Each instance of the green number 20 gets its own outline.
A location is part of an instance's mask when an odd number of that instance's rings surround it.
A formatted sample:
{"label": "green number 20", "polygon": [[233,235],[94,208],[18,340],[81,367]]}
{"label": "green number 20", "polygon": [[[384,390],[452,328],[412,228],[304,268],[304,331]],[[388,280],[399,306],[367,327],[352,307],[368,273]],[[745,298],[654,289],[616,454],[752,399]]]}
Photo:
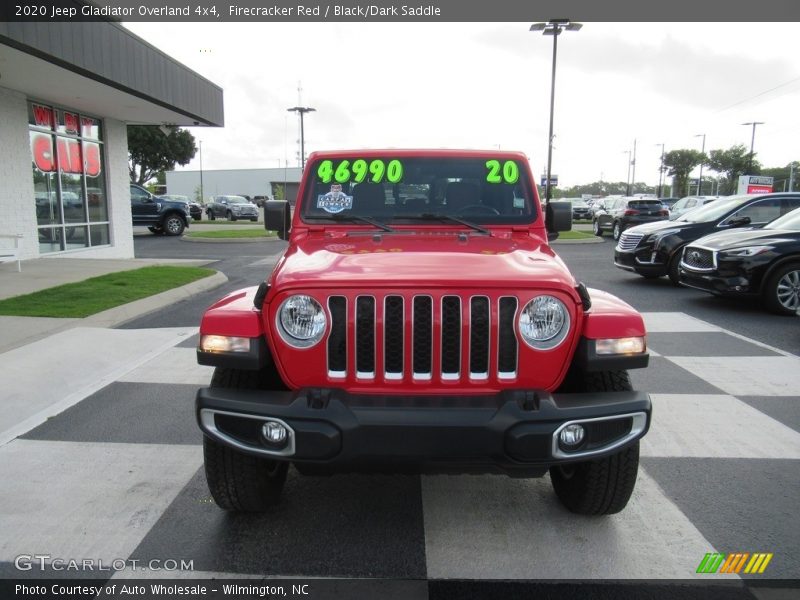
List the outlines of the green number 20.
{"label": "green number 20", "polygon": [[501,166],[500,161],[492,159],[487,161],[485,165],[488,170],[486,177],[487,183],[506,183],[513,184],[517,182],[519,178],[519,168],[515,161],[505,161]]}

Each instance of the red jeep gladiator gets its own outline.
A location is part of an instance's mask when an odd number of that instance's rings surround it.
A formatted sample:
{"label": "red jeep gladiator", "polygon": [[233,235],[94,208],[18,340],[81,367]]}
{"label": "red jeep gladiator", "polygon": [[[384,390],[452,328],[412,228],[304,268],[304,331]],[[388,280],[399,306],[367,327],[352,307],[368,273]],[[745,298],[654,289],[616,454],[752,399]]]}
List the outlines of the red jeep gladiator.
{"label": "red jeep gladiator", "polygon": [[207,310],[201,324],[198,363],[216,367],[210,386],[197,391],[196,415],[204,436],[205,470],[210,491],[220,508],[238,511],[260,511],[279,501],[290,463],[301,474],[365,471],[502,473],[518,477],[550,477],[557,496],[571,512],[606,515],[623,509],[631,496],[638,470],[639,440],[648,430],[652,406],[648,394],[631,390],[627,369],[648,366],[643,318],[622,300],[578,283],[547,242],[572,226],[569,202],[552,202],[543,210],[524,153],[441,150],[358,150],[314,153],[309,157],[293,213],[287,201],[267,201],[264,224],[289,244],[264,283],[229,294]]}

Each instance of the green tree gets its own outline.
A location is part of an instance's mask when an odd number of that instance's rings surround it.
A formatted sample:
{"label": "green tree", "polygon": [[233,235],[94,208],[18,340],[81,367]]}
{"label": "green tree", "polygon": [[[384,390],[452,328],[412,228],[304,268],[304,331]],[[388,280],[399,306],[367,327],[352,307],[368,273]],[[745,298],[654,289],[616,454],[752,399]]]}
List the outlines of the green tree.
{"label": "green tree", "polygon": [[683,195],[684,191],[688,189],[688,181],[690,172],[696,167],[704,163],[707,157],[704,153],[690,149],[680,149],[665,153],[663,163],[666,169],[667,175],[673,177],[673,184],[672,188],[675,192],[677,196]]}
{"label": "green tree", "polygon": [[137,125],[128,127],[129,172],[131,181],[143,186],[160,172],[174,169],[176,164],[187,165],[196,154],[195,139],[189,131],[172,126],[167,127],[168,133],[164,133],[161,126],[145,126]]}
{"label": "green tree", "polygon": [[796,190],[798,187],[798,179],[800,179],[800,162],[793,161],[784,167],[766,168],[761,168],[760,175],[773,177],[774,181],[774,191],[781,191],[795,191],[789,189],[789,181],[791,177],[792,166],[794,173],[793,180],[794,178],[793,186]]}
{"label": "green tree", "polygon": [[720,194],[728,195],[736,192],[739,176],[745,174],[760,174],[762,165],[754,159],[749,173],[748,168],[750,161],[750,154],[744,145],[736,145],[724,150],[711,150],[705,165],[713,171],[720,174],[723,178],[720,184]]}
{"label": "green tree", "polygon": [[272,188],[273,196],[274,200],[285,200],[285,190],[283,184],[273,184]]}

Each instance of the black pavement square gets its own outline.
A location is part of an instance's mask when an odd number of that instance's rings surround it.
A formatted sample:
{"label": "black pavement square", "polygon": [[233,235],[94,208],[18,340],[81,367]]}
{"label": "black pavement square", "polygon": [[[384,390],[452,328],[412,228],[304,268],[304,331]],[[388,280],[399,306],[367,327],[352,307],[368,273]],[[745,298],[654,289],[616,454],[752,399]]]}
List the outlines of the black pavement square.
{"label": "black pavement square", "polygon": [[176,345],[176,347],[185,348],[191,348],[196,349],[199,342],[200,335],[199,333],[191,336],[182,341]]}
{"label": "black pavement square", "polygon": [[800,495],[800,460],[695,458],[661,458],[643,457],[642,463],[647,473],[654,478],[669,499],[674,502],[713,547],[707,550],[723,553],[744,552],[774,553],[773,557],[764,575],[739,575],[745,578],[793,578],[800,578],[800,520],[797,514],[798,499]]}
{"label": "black pavement square", "polygon": [[194,571],[220,572],[257,575],[392,578],[426,578],[425,548],[420,477],[405,475],[338,475],[327,477],[304,477],[291,468],[281,503],[268,512],[261,514],[235,514],[224,511],[213,504],[202,468],[183,489],[132,554],[131,558],[145,560],[167,556],[193,560]]}
{"label": "black pavement square", "polygon": [[700,357],[727,356],[780,356],[780,354],[724,332],[659,332],[647,334],[647,346],[662,356],[696,356]]}
{"label": "black pavement square", "polygon": [[632,384],[634,389],[650,393],[701,394],[724,394],[723,391],[665,358],[650,356],[649,367],[642,369],[633,369],[629,371]]}
{"label": "black pavement square", "polygon": [[753,396],[737,396],[738,399],[796,431],[800,432],[800,396],[790,397],[767,396],[763,397]]}
{"label": "black pavement square", "polygon": [[109,443],[190,444],[202,444],[202,435],[196,422],[194,402],[198,386],[189,385],[116,382],[107,386],[22,436],[25,439]]}

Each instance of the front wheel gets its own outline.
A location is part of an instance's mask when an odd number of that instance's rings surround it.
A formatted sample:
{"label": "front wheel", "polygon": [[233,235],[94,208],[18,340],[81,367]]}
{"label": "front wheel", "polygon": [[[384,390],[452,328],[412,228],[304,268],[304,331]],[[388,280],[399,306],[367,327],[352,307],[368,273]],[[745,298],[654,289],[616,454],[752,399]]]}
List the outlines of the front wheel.
{"label": "front wheel", "polygon": [[178,236],[182,234],[184,230],[185,226],[184,222],[179,216],[175,215],[170,215],[164,220],[163,224],[163,228],[166,233],[171,236]]}
{"label": "front wheel", "polygon": [[236,221],[237,219],[232,213],[231,211],[228,211],[226,215],[227,219],[230,221]]}
{"label": "front wheel", "polygon": [[618,241],[621,235],[622,231],[622,229],[619,222],[615,222],[613,226],[612,234],[613,240]]}
{"label": "front wheel", "polygon": [[601,227],[600,226],[599,221],[595,219],[593,222],[593,232],[595,236],[601,236],[603,235],[603,231]]}
{"label": "front wheel", "polygon": [[681,260],[682,254],[682,249],[678,249],[675,253],[669,262],[668,269],[668,277],[671,282],[674,286],[680,286],[680,282],[679,265]]}
{"label": "front wheel", "polygon": [[768,310],[777,314],[788,315],[795,315],[800,309],[800,263],[791,263],[778,268],[769,278],[764,286],[763,295],[764,304]]}
{"label": "front wheel", "polygon": [[216,217],[214,212],[213,211],[209,211],[208,214],[209,220],[216,220]]}
{"label": "front wheel", "polygon": [[269,460],[243,453],[204,437],[204,466],[209,489],[217,505],[224,510],[248,512],[260,512],[279,503],[287,474],[288,463]]}
{"label": "front wheel", "polygon": [[[601,459],[564,465],[557,465],[550,468],[551,483],[558,498],[567,509],[577,514],[594,515],[614,514],[624,509],[628,502],[633,491],[638,473],[639,451],[639,441],[612,455]],[[571,369],[558,391],[577,393],[631,391],[632,387],[627,370],[615,371],[585,372]]]}

